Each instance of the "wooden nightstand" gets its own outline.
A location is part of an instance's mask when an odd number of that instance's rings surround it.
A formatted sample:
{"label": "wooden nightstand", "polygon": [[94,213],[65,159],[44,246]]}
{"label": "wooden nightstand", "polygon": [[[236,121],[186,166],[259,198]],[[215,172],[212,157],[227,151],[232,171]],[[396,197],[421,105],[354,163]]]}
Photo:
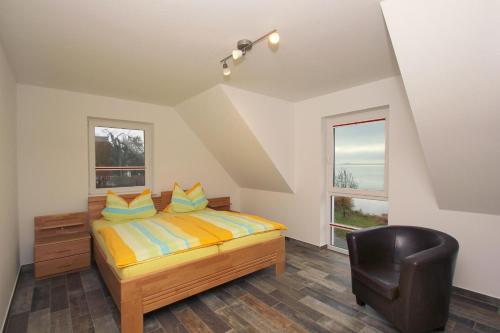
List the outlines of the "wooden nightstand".
{"label": "wooden nightstand", "polygon": [[35,217],[35,227],[34,266],[35,278],[43,278],[78,270],[84,269],[90,267],[90,237],[88,225],[88,220],[86,211],[81,213],[74,213]]}
{"label": "wooden nightstand", "polygon": [[209,208],[211,208],[215,210],[220,210],[229,211],[230,209],[230,197],[220,197],[218,198],[213,198],[209,199],[208,209]]}

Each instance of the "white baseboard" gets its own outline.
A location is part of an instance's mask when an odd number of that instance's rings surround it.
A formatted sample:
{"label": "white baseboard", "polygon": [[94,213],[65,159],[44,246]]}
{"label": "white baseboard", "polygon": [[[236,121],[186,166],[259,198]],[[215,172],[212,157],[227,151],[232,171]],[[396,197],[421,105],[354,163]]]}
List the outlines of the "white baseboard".
{"label": "white baseboard", "polygon": [[16,288],[18,283],[21,270],[21,266],[22,268],[21,264],[18,269],[18,270],[14,285],[8,304],[1,326],[1,330],[0,331],[3,332],[5,328],[5,324],[6,324],[10,308],[12,304],[12,302]]}

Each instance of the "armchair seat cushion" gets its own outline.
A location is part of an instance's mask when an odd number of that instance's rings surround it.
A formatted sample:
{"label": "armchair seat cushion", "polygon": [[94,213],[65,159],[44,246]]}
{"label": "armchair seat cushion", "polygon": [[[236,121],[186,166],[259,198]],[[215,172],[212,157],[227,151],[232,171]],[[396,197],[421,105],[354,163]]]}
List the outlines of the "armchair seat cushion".
{"label": "armchair seat cushion", "polygon": [[393,300],[397,298],[399,294],[399,285],[400,267],[398,264],[380,263],[375,264],[369,264],[352,266],[352,270],[353,278],[358,280],[372,291],[389,300]]}

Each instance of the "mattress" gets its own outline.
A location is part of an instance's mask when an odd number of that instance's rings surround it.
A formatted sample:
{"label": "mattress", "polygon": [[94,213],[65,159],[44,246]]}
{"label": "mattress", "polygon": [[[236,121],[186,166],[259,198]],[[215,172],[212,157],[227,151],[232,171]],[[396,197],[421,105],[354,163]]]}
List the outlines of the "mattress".
{"label": "mattress", "polygon": [[178,265],[187,263],[243,247],[278,238],[282,235],[280,230],[273,230],[226,241],[218,245],[213,245],[206,247],[195,249],[160,257],[126,267],[118,268],[114,262],[113,258],[104,241],[100,234],[96,230],[99,225],[103,223],[115,223],[110,221],[97,220],[92,223],[92,230],[94,240],[103,252],[108,263],[115,272],[118,277],[122,280],[129,279]]}
{"label": "mattress", "polygon": [[217,211],[210,209],[204,209],[185,213],[161,213],[151,217],[140,219],[125,220],[116,222],[101,220],[94,221],[92,225],[94,232],[99,234],[114,260],[115,265],[120,268],[134,265],[161,257],[220,244],[224,242],[277,230],[287,230],[285,225],[254,215],[225,211]]}
{"label": "mattress", "polygon": [[201,259],[218,254],[219,253],[219,249],[217,245],[196,249],[194,249],[179,253],[161,257],[133,265],[121,268],[116,267],[111,254],[107,248],[102,237],[98,233],[94,232],[93,233],[94,240],[103,252],[109,265],[115,272],[118,277],[122,280],[129,279],[146,274],[167,268]]}

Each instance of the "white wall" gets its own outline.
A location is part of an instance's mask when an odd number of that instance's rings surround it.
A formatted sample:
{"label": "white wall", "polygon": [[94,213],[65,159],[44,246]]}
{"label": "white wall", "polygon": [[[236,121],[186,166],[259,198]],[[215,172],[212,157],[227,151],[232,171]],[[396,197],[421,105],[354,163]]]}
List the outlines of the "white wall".
{"label": "white wall", "polygon": [[221,85],[217,85],[175,106],[180,115],[184,120],[195,132],[214,156],[228,172],[240,187],[286,192],[291,192],[290,186],[261,144],[228,95]]}
{"label": "white wall", "polygon": [[86,210],[88,191],[88,144],[87,117],[97,117],[154,123],[153,154],[153,191],[170,190],[174,181],[178,181],[182,186],[189,187],[197,181],[202,182],[209,197],[214,196],[230,195],[236,209],[239,207],[239,189],[237,185],[208,151],[203,144],[172,108],[118,99],[19,84],[17,92],[18,96],[18,196],[21,203],[19,209],[21,264],[32,263],[33,229],[33,216],[40,215],[80,211]]}
{"label": "white wall", "polygon": [[499,110],[500,102],[500,1],[480,0],[471,1],[439,0],[426,1],[418,0],[405,1],[385,0],[381,4],[406,89],[439,207],[445,209],[500,215],[500,114]]}
{"label": "white wall", "polygon": [[2,240],[0,246],[0,328],[3,324],[8,310],[8,303],[14,288],[19,267],[19,252],[17,210],[16,143],[16,83],[13,75],[5,57],[2,45],[0,43],[0,154],[1,158],[0,169],[0,221],[2,236]]}
{"label": "white wall", "polygon": [[324,117],[386,105],[390,108],[389,159],[389,218],[390,224],[420,225],[444,231],[457,238],[461,246],[457,264],[454,284],[461,287],[500,298],[500,265],[491,265],[491,259],[500,252],[500,216],[486,215],[440,210],[437,206],[427,169],[404,88],[400,76],[378,81],[300,102],[295,105],[295,194],[286,194],[246,189],[241,189],[241,210],[273,218],[287,224],[289,236],[312,244],[323,245],[328,242],[328,223],[325,194],[325,148]]}
{"label": "white wall", "polygon": [[225,85],[221,85],[237,111],[239,112],[267,154],[293,191],[294,185],[294,122],[293,103],[279,99]]}

